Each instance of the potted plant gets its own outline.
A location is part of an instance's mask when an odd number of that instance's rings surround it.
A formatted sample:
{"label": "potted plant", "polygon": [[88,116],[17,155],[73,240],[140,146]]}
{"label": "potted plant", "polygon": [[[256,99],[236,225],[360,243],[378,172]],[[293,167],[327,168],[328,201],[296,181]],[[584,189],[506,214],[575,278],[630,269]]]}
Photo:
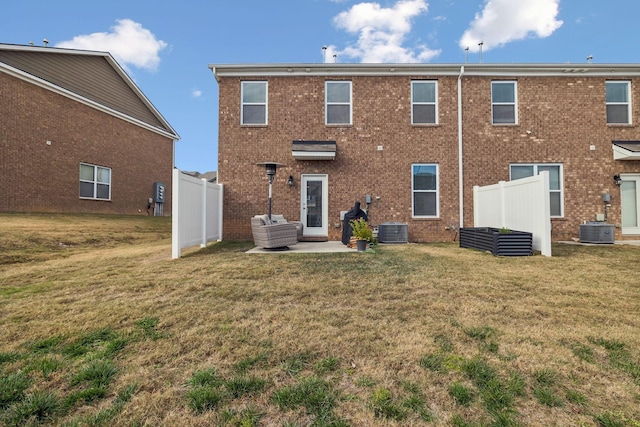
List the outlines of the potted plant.
{"label": "potted plant", "polygon": [[349,221],[352,229],[352,234],[357,240],[357,251],[364,251],[372,239],[373,235],[373,231],[369,226],[367,221],[363,218],[360,218]]}

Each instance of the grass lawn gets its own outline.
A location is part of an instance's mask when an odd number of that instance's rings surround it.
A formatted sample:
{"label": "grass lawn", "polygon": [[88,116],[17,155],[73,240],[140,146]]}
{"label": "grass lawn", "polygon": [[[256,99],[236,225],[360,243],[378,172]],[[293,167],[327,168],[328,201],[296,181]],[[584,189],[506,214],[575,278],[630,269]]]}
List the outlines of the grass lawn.
{"label": "grass lawn", "polygon": [[384,245],[372,252],[339,254],[245,254],[251,243],[222,242],[171,261],[170,218],[75,215],[0,215],[0,425],[121,426],[558,426],[640,426],[640,247],[554,245],[552,257],[501,257],[457,247],[457,243]]}

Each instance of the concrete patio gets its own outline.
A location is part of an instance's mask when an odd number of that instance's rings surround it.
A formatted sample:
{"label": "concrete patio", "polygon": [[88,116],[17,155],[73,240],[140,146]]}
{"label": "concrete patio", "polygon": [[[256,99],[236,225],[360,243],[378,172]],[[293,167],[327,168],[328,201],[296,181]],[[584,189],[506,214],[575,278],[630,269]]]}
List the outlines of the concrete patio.
{"label": "concrete patio", "polygon": [[327,241],[323,242],[299,242],[295,245],[290,246],[288,250],[272,250],[255,247],[245,253],[269,253],[273,254],[284,253],[333,253],[346,252],[357,253],[356,249],[349,248],[340,241]]}

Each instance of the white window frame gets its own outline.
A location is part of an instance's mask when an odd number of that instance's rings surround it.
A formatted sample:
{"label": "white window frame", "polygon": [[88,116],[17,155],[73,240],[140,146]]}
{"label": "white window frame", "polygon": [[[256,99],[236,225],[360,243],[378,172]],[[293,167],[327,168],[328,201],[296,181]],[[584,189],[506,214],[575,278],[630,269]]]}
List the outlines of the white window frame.
{"label": "white window frame", "polygon": [[[439,204],[440,200],[439,185],[440,181],[439,176],[439,165],[436,163],[416,163],[411,165],[411,186],[412,194],[411,198],[412,208],[412,218],[439,218]],[[436,182],[435,189],[427,189],[429,190],[417,189],[415,187],[415,176],[414,171],[415,167],[424,167],[435,167],[435,172]],[[415,197],[416,193],[435,193],[435,215],[417,215],[415,211],[416,210],[415,201]]]}
{"label": "white window frame", "polygon": [[[89,197],[80,195],[80,188],[79,191],[79,195],[80,199],[92,200],[109,201],[111,200],[112,178],[112,172],[111,168],[81,162],[79,168],[80,183],[88,183],[92,184],[93,188],[93,196]],[[82,179],[82,167],[84,166],[93,168],[93,180],[88,180]],[[109,170],[109,182],[98,182],[98,170],[100,169]],[[98,197],[98,185],[108,185],[108,198],[102,198]]]}
{"label": "white window frame", "polygon": [[[517,81],[513,80],[495,80],[491,82],[491,106],[492,124],[497,126],[501,126],[518,125],[518,98]],[[513,92],[514,98],[513,102],[494,102],[493,96],[494,94],[494,85],[498,85],[501,84],[508,84],[513,85]],[[494,106],[513,106],[514,112],[514,121],[506,123],[496,123],[494,115]]]}
{"label": "white window frame", "polygon": [[[353,119],[353,104],[352,106],[353,91],[352,82],[347,80],[348,81],[338,80],[326,80],[325,83],[325,125],[334,126],[339,126],[352,125]],[[341,84],[348,83],[349,89],[349,102],[341,102],[329,101],[328,96],[328,86],[332,84],[337,84]],[[329,106],[336,106],[345,105],[349,105],[349,121],[344,123],[329,123]]]}
{"label": "white window frame", "polygon": [[[564,180],[563,163],[513,163],[509,165],[509,169],[510,179],[512,179],[512,167],[516,166],[527,167],[533,167],[533,176],[538,176],[540,167],[558,167],[559,181],[559,189],[550,189],[550,193],[558,193],[560,198],[560,215],[555,215],[551,213],[550,218],[564,218]],[[551,194],[548,196],[551,197]]]}
{"label": "white window frame", "polygon": [[[438,125],[438,80],[412,80],[411,83],[411,123],[414,125]],[[419,84],[430,84],[434,85],[435,98],[433,102],[427,101],[429,102],[417,101],[414,100],[414,86]],[[414,116],[414,107],[418,105],[434,105],[434,122],[416,122]]]}
{"label": "white window frame", "polygon": [[[240,116],[240,121],[241,125],[246,126],[264,126],[268,125],[268,81],[248,80],[241,82],[241,90],[240,99],[241,103]],[[265,97],[264,101],[260,102],[245,102],[244,99],[245,84],[264,84],[265,88]],[[246,106],[264,106],[265,114],[263,123],[245,123],[244,112]]]}
{"label": "white window frame", "polygon": [[606,115],[607,117],[607,124],[612,125],[625,125],[632,124],[631,93],[631,82],[623,80],[609,80],[605,82],[605,99],[606,97],[606,88],[608,84],[626,84],[626,91],[627,101],[610,101],[606,100],[606,107],[610,106],[625,105],[627,106],[627,122],[610,122],[609,117],[608,110]]}

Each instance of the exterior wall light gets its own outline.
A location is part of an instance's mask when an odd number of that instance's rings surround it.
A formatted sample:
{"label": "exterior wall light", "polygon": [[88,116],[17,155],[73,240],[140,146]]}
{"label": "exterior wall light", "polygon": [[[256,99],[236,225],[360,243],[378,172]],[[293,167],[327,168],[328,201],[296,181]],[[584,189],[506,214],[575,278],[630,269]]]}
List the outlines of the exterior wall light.
{"label": "exterior wall light", "polygon": [[615,185],[620,186],[622,183],[622,177],[621,179],[620,175],[614,175],[613,178]]}
{"label": "exterior wall light", "polygon": [[290,175],[288,179],[287,184],[289,187],[293,187],[294,183],[294,180],[292,175]]}

